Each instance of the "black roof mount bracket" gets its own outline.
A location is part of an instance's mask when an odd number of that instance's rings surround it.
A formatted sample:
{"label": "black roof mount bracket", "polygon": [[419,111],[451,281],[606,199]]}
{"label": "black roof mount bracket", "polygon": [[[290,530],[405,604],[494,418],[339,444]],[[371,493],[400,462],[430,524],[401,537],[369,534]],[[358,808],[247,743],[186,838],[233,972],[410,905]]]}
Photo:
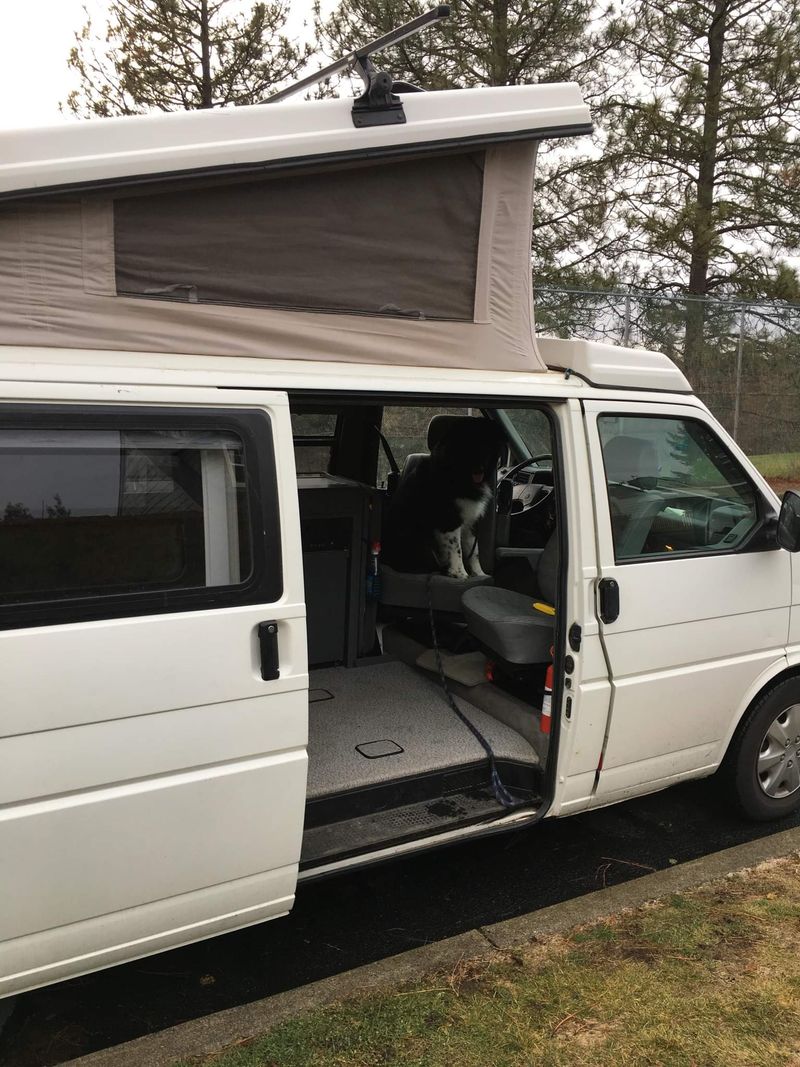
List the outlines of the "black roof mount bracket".
{"label": "black roof mount bracket", "polygon": [[[354,67],[366,85],[364,93],[353,101],[352,114],[353,124],[358,128],[382,125],[405,123],[406,119],[401,99],[393,93],[393,78],[388,72],[378,70],[370,58],[372,54],[397,43],[418,32],[422,29],[449,16],[450,5],[439,5],[371,42],[349,53],[340,59],[313,74],[303,78],[268,98],[267,103],[279,102],[309,87],[323,82]],[[396,87],[405,92],[420,91],[418,87],[399,81]]]}
{"label": "black roof mount bracket", "polygon": [[378,71],[367,54],[356,59],[355,68],[365,83],[365,92],[353,101],[351,114],[354,126],[358,128],[407,122],[402,103],[399,97],[393,93],[393,78],[387,71]]}

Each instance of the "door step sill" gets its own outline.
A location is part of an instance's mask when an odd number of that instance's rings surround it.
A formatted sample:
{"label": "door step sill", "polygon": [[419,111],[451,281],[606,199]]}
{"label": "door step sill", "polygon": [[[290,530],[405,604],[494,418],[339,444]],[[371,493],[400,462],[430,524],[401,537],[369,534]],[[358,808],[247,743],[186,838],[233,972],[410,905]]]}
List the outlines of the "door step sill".
{"label": "door step sill", "polygon": [[[476,788],[308,829],[304,832],[300,866],[301,871],[335,860],[340,860],[385,847],[505,816],[509,810],[499,804],[488,788]],[[532,794],[516,793],[532,806],[540,800]]]}

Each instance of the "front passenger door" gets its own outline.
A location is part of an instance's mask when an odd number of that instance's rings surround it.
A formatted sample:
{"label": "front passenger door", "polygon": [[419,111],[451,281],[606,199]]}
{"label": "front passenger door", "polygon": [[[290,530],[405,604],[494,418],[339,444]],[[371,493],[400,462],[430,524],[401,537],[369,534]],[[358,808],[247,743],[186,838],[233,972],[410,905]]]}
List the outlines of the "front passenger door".
{"label": "front passenger door", "polygon": [[[776,506],[736,458],[705,411],[693,407],[613,402],[584,404],[596,500],[600,573],[598,614],[612,685],[612,705],[595,802],[604,803],[653,789],[712,768],[721,757],[734,715],[763,672],[785,655],[790,609],[790,556],[784,550],[764,547],[763,523]],[[615,583],[619,604],[615,615]]]}

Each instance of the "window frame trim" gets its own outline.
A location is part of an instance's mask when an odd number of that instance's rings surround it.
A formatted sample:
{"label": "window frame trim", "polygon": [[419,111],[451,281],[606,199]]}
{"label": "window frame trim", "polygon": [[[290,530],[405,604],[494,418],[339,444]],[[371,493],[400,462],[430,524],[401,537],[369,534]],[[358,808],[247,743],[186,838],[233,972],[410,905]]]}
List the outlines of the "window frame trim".
{"label": "window frame trim", "polygon": [[273,423],[268,411],[254,407],[228,408],[205,405],[189,408],[173,404],[155,405],[134,405],[0,402],[0,429],[135,430],[201,429],[235,434],[242,442],[248,481],[248,507],[253,567],[248,580],[235,585],[201,586],[173,589],[149,589],[143,592],[117,592],[0,603],[0,631],[46,626],[228,608],[254,604],[273,604],[281,598],[284,588],[279,501]]}
{"label": "window frame trim", "polygon": [[[760,545],[756,548],[750,547],[763,531],[771,513],[768,508],[768,503],[760,488],[711,423],[701,417],[701,412],[689,414],[684,411],[675,412],[632,410],[624,411],[604,409],[592,411],[600,456],[603,464],[603,481],[610,534],[610,543],[613,551],[615,567],[635,564],[734,555],[750,551],[761,551],[770,546]],[[734,547],[692,551],[678,551],[646,554],[619,558],[614,537],[606,462],[599,422],[603,417],[626,418],[644,418],[698,423],[714,436],[719,445],[728,456],[741,470],[747,483],[753,491],[757,515],[755,524],[742,541]]]}

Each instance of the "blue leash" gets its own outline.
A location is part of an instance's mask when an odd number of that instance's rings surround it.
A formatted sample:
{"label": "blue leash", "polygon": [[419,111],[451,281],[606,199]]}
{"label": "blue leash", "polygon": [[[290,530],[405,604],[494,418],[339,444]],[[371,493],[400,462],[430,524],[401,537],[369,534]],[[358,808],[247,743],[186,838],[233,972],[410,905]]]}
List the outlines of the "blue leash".
{"label": "blue leash", "polygon": [[483,748],[489,760],[491,788],[494,796],[500,805],[508,809],[513,809],[523,805],[525,801],[514,797],[502,782],[495,761],[493,751],[489,743],[478,729],[458,707],[450,691],[444,671],[436,630],[432,601],[431,587],[433,572],[427,578],[427,593],[430,627],[440,681],[449,707],[466,726]]}

